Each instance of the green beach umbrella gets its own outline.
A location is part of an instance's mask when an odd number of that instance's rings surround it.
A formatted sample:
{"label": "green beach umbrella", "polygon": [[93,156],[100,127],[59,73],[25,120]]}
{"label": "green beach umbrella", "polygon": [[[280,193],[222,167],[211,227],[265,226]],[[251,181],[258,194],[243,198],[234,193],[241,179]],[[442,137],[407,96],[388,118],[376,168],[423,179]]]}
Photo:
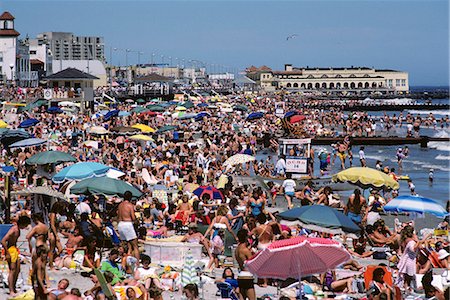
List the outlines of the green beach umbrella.
{"label": "green beach umbrella", "polygon": [[104,176],[106,177],[96,177],[85,179],[77,183],[70,189],[71,193],[76,194],[101,194],[109,196],[116,196],[123,197],[124,193],[128,191],[132,193],[132,197],[136,199],[142,197],[143,193],[135,187],[128,183],[127,182],[111,178]]}
{"label": "green beach umbrella", "polygon": [[176,128],[176,126],[170,125],[166,125],[161,127],[155,132],[158,133],[162,133],[175,130]]}
{"label": "green beach umbrella", "polygon": [[178,106],[182,106],[186,108],[187,109],[189,109],[195,106],[194,105],[191,101],[187,101],[182,104]]}
{"label": "green beach umbrella", "polygon": [[141,98],[140,98],[135,101],[140,104],[146,103],[146,100],[145,100]]}
{"label": "green beach umbrella", "polygon": [[164,112],[166,109],[163,107],[159,105],[149,105],[147,106],[146,107],[146,108],[152,111],[159,112]]}
{"label": "green beach umbrella", "polygon": [[191,283],[199,284],[200,283],[200,279],[197,273],[195,266],[195,262],[192,253],[193,252],[189,249],[186,255],[185,260],[183,266],[183,270],[181,276],[181,282],[183,286],[184,286]]}
{"label": "green beach umbrella", "polygon": [[136,106],[138,107],[134,107],[131,111],[131,112],[136,113],[140,113],[146,111],[148,111],[148,109],[144,107],[140,106]]}
{"label": "green beach umbrella", "polygon": [[233,107],[234,110],[243,111],[245,112],[248,111],[248,107],[244,105],[237,105]]}
{"label": "green beach umbrella", "polygon": [[49,151],[39,152],[28,159],[26,160],[26,164],[33,165],[58,164],[64,162],[75,162],[78,160],[66,152],[57,151],[53,151],[51,150]]}

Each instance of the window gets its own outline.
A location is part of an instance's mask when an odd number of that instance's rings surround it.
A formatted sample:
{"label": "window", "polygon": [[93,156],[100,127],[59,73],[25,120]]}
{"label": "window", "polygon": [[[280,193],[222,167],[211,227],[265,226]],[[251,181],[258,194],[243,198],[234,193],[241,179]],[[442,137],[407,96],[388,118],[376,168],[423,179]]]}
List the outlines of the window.
{"label": "window", "polygon": [[390,79],[388,81],[388,85],[387,83],[388,87],[392,87],[393,83],[393,81],[394,80]]}
{"label": "window", "polygon": [[0,62],[3,62],[3,54],[4,53],[0,52]]}
{"label": "window", "polygon": [[396,79],[396,86],[400,86],[400,79]]}
{"label": "window", "polygon": [[406,81],[407,80],[403,79],[401,81],[401,86],[406,86]]}
{"label": "window", "polygon": [[37,54],[37,51],[36,50],[30,50],[29,53],[31,55],[35,54],[33,55]]}

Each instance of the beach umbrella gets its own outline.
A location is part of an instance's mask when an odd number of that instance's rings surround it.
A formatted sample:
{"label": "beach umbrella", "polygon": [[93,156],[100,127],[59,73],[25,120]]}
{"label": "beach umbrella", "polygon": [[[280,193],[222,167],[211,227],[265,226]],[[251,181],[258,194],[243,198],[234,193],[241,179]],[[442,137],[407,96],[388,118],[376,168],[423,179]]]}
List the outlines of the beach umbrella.
{"label": "beach umbrella", "polygon": [[34,155],[26,160],[26,163],[30,165],[37,165],[54,164],[58,164],[64,162],[75,162],[78,160],[66,152],[57,151],[49,150],[51,151],[46,151],[40,152]]}
{"label": "beach umbrella", "polygon": [[349,260],[351,256],[345,249],[341,243],[330,239],[320,238],[308,238],[300,236],[294,238],[277,241],[272,243],[265,249],[261,251],[252,258],[246,261],[246,266],[251,273],[260,278],[275,278],[279,279],[296,278],[303,276],[326,272]]}
{"label": "beach umbrella", "polygon": [[259,119],[264,117],[264,114],[261,112],[254,112],[252,113],[247,116],[247,120],[254,120]]}
{"label": "beach umbrella", "polygon": [[67,106],[71,106],[75,107],[73,106],[79,107],[79,104],[69,101],[62,101],[58,103],[58,106],[63,106],[61,107]]}
{"label": "beach umbrella", "polygon": [[157,112],[164,112],[166,109],[163,107],[159,105],[155,105],[151,104],[152,105],[147,105],[146,108],[152,111]]}
{"label": "beach umbrella", "polygon": [[143,132],[146,133],[152,133],[156,131],[155,129],[147,125],[138,123],[138,124],[133,125],[132,128],[134,128],[138,129]]}
{"label": "beach umbrella", "polygon": [[158,114],[158,113],[153,111],[147,110],[144,111],[139,114],[139,116],[145,116],[143,115],[152,116],[157,116]]}
{"label": "beach umbrella", "polygon": [[199,113],[195,116],[195,121],[202,121],[205,117],[208,118],[212,116],[209,113],[205,112],[201,112]]}
{"label": "beach umbrella", "polygon": [[9,146],[10,148],[23,147],[29,147],[34,146],[41,145],[47,142],[47,140],[45,140],[38,138],[27,138],[29,139],[24,139],[16,142],[12,144]]}
{"label": "beach umbrella", "polygon": [[170,125],[165,125],[161,127],[155,132],[158,133],[163,133],[168,131],[172,131],[176,129],[176,126]]}
{"label": "beach umbrella", "polygon": [[255,157],[245,154],[235,154],[227,159],[224,163],[223,165],[226,166],[232,166],[249,162],[255,160]]}
{"label": "beach umbrella", "polygon": [[200,186],[194,190],[193,193],[195,195],[200,199],[205,194],[206,194],[210,195],[210,199],[218,199],[222,200],[223,199],[223,195],[220,190],[212,186]]}
{"label": "beach umbrella", "polygon": [[110,178],[117,179],[127,174],[115,168],[112,168],[112,167],[107,171],[106,176]]}
{"label": "beach umbrella", "polygon": [[126,117],[132,114],[130,113],[132,112],[124,111],[120,111],[118,115],[120,117]]}
{"label": "beach umbrella", "polygon": [[312,205],[293,209],[283,212],[278,215],[282,223],[289,224],[298,224],[302,227],[312,230],[322,232],[333,234],[338,234],[351,233],[358,234],[361,230],[359,226],[354,223],[351,219],[338,210],[328,206],[318,205]]}
{"label": "beach umbrella", "polygon": [[93,162],[79,162],[67,167],[63,168],[60,172],[53,176],[52,180],[56,183],[60,183],[66,180],[81,180],[93,177],[98,177],[103,176],[109,171],[110,167],[99,163]]}
{"label": "beach umbrella", "polygon": [[429,213],[435,215],[439,217],[444,217],[449,214],[442,205],[437,201],[432,199],[419,196],[409,195],[403,195],[395,198],[388,202],[383,208],[386,212],[402,212],[425,213]]}
{"label": "beach umbrella", "polygon": [[196,114],[194,113],[186,113],[184,111],[182,115],[178,117],[179,120],[183,120],[192,119],[196,117]]}
{"label": "beach umbrella", "polygon": [[181,284],[184,286],[188,284],[194,283],[195,284],[199,284],[200,280],[195,267],[195,262],[192,255],[192,251],[189,249],[187,253],[184,261],[183,268],[181,276]]}
{"label": "beach umbrella", "polygon": [[146,101],[144,99],[140,98],[135,101],[140,104],[146,103]]}
{"label": "beach umbrella", "polygon": [[118,196],[123,198],[125,192],[129,191],[135,199],[139,198],[144,195],[142,192],[132,185],[124,181],[111,178],[104,176],[106,177],[97,177],[85,179],[77,183],[70,188],[70,192],[74,194],[101,194],[109,196]]}
{"label": "beach umbrella", "polygon": [[130,127],[124,126],[119,126],[117,127],[112,127],[110,131],[116,134],[123,135],[135,134],[139,132],[140,130],[137,128]]}
{"label": "beach umbrella", "polygon": [[358,186],[364,189],[373,188],[399,189],[399,183],[393,179],[388,175],[375,169],[364,167],[353,167],[342,171],[332,176],[333,181],[338,182],[349,182]]}
{"label": "beach umbrella", "polygon": [[0,121],[0,128],[7,128],[8,126],[8,125],[5,121],[1,120]]}
{"label": "beach umbrella", "polygon": [[145,135],[139,134],[131,136],[128,138],[134,140],[147,141],[154,141],[153,138],[150,137]]}
{"label": "beach umbrella", "polygon": [[235,105],[233,108],[234,110],[239,111],[247,112],[248,111],[248,107],[245,105]]}
{"label": "beach umbrella", "polygon": [[182,106],[179,106],[174,109],[177,111],[186,111],[187,110],[186,107]]}
{"label": "beach umbrella", "polygon": [[19,128],[26,128],[34,126],[40,122],[39,120],[32,118],[25,120],[19,124]]}
{"label": "beach umbrella", "polygon": [[292,111],[287,111],[289,112],[285,113],[284,118],[288,118],[293,116],[301,114],[300,113],[300,112],[296,110],[290,110]]}
{"label": "beach umbrella", "polygon": [[108,121],[109,120],[114,117],[117,117],[118,116],[120,111],[118,110],[110,110],[112,111],[108,111],[104,116],[104,120]]}
{"label": "beach umbrella", "polygon": [[202,102],[198,104],[197,103],[197,107],[203,108],[208,106],[208,104],[203,102]]}
{"label": "beach umbrella", "polygon": [[295,115],[293,116],[289,119],[290,124],[291,123],[292,124],[300,122],[306,119],[306,116],[302,115]]}
{"label": "beach umbrella", "polygon": [[94,126],[89,129],[89,133],[91,134],[102,135],[107,134],[110,132],[107,129],[101,126]]}
{"label": "beach umbrella", "polygon": [[172,114],[171,113],[171,117],[174,119],[177,119],[185,115],[185,112],[183,111],[178,111]]}
{"label": "beach umbrella", "polygon": [[15,130],[7,129],[0,134],[0,141],[3,145],[7,146],[21,140],[23,140],[31,137],[31,134],[25,131],[19,130]]}
{"label": "beach umbrella", "polygon": [[193,108],[194,106],[193,102],[189,101],[187,101],[182,104],[181,105],[181,106],[186,108],[187,109]]}
{"label": "beach umbrella", "polygon": [[55,114],[62,113],[63,113],[63,110],[59,107],[51,106],[53,107],[49,107],[47,110],[47,112]]}
{"label": "beach umbrella", "polygon": [[21,196],[32,195],[36,194],[43,195],[57,199],[62,200],[67,200],[65,195],[61,192],[57,191],[50,186],[38,186],[36,187],[26,188],[22,190],[15,191],[11,191],[12,195],[19,195]]}
{"label": "beach umbrella", "polygon": [[134,103],[134,100],[132,99],[126,99],[125,102],[128,103]]}
{"label": "beach umbrella", "polygon": [[136,113],[141,113],[145,111],[149,111],[147,109],[141,106],[136,106],[138,107],[134,107],[131,111],[131,112]]}

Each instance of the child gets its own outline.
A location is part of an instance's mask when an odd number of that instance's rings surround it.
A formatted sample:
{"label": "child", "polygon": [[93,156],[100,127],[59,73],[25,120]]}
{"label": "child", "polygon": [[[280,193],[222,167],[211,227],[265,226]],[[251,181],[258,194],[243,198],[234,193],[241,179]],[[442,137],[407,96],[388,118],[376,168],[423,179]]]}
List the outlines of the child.
{"label": "child", "polygon": [[211,258],[209,263],[207,269],[210,269],[214,263],[216,268],[220,267],[219,266],[219,261],[218,257],[219,255],[223,255],[224,251],[224,243],[225,231],[224,229],[220,229],[217,234],[211,241],[211,250],[212,258]]}
{"label": "child", "polygon": [[431,184],[433,183],[434,171],[433,169],[430,169],[429,174],[429,183]]}

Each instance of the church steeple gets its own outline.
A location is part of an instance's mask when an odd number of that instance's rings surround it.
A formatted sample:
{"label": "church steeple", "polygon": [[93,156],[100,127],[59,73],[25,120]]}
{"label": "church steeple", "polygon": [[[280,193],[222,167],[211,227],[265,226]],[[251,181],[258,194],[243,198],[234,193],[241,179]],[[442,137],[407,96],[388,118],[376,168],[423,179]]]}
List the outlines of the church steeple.
{"label": "church steeple", "polygon": [[20,33],[15,30],[14,27],[14,20],[15,18],[7,11],[0,15],[0,36],[12,37],[16,37],[20,35]]}

